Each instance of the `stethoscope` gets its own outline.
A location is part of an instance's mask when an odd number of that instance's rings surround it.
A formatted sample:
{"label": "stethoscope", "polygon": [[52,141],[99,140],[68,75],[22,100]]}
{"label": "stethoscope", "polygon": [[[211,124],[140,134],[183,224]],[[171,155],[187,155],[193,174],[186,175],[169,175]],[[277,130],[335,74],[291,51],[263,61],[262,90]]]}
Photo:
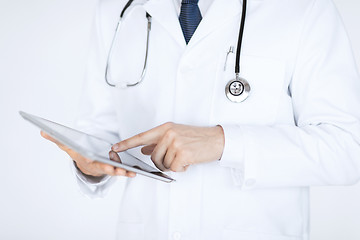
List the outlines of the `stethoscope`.
{"label": "stethoscope", "polygon": [[[227,84],[225,88],[225,94],[229,100],[233,102],[238,103],[242,102],[247,99],[250,93],[251,89],[248,81],[240,76],[240,57],[243,37],[246,17],[247,4],[247,0],[243,0],[243,7],[241,19],[236,53],[235,74],[235,78],[230,80]],[[108,55],[105,71],[105,80],[108,85],[112,87],[117,87],[124,88],[137,86],[139,84],[143,81],[146,74],[147,68],[148,52],[151,27],[152,22],[152,18],[150,14],[146,13],[147,23],[147,35],[145,56],[144,63],[141,75],[138,81],[134,83],[121,83],[117,84],[109,82],[109,73],[111,69],[111,62],[113,54],[114,45],[119,33],[124,16],[126,10],[130,7],[134,0],[129,0],[126,4],[121,12],[112,41]]]}
{"label": "stethoscope", "polygon": [[143,81],[146,73],[147,68],[148,52],[149,46],[150,30],[151,32],[152,19],[151,15],[146,12],[147,24],[147,34],[146,47],[144,63],[142,71],[140,78],[137,82],[133,83],[123,83],[115,84],[110,82],[109,79],[109,73],[111,69],[110,67],[113,54],[113,51],[116,40],[119,34],[119,31],[121,27],[121,25],[123,21],[124,15],[126,11],[131,5],[134,0],[129,0],[124,7],[120,15],[112,41],[108,55],[107,60],[105,71],[105,80],[108,85],[112,87],[118,87],[122,88],[133,87],[137,85]]}

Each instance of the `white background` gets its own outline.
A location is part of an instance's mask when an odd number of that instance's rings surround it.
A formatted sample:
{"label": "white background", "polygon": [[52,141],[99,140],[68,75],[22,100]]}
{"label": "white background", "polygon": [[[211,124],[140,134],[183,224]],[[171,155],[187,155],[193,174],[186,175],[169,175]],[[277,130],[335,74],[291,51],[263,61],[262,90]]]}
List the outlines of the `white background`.
{"label": "white background", "polygon": [[[20,118],[17,110],[22,110],[52,119],[72,126],[75,117],[83,80],[89,34],[96,0],[0,0],[0,157],[0,239],[34,239],[38,240],[53,239],[114,239],[117,215],[117,205],[121,190],[120,184],[116,185],[105,199],[95,200],[88,199],[79,192],[70,168],[70,164],[66,155],[40,137],[37,129]],[[349,187],[314,187],[311,192],[312,216],[311,224],[312,240],[360,240],[360,184]],[[360,64],[360,0],[337,0],[336,3],[347,27],[357,61]]]}

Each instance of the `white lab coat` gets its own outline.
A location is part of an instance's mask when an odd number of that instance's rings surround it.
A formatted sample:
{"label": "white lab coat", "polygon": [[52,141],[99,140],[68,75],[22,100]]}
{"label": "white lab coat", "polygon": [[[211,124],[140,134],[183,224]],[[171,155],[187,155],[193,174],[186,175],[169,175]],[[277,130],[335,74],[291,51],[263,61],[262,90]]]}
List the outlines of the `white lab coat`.
{"label": "white lab coat", "polygon": [[[122,30],[120,62],[118,73],[126,81],[137,81],[142,70],[145,48],[138,47],[146,40],[146,25],[145,10],[152,15],[148,69],[144,81],[136,87],[123,89],[113,89],[104,82],[105,61],[119,13],[126,1],[122,0],[104,0],[99,4],[82,106],[80,111],[79,126],[86,131],[116,142],[169,121],[185,124],[204,126],[223,125],[225,136],[225,148],[221,161],[190,166],[186,173],[169,173],[178,181],[169,184],[139,176],[128,180],[121,202],[118,228],[120,239],[143,239],[150,240],[177,239],[198,240],[202,239],[283,240],[305,240],[309,238],[309,186],[354,184],[360,177],[360,82],[348,38],[336,9],[331,0],[249,0],[241,61],[241,75],[250,82],[252,89],[251,95],[244,103],[232,103],[225,96],[225,86],[234,76],[235,53],[230,54],[224,71],[226,54],[230,46],[236,46],[241,12],[241,0],[214,0],[187,47],[179,23],[176,9],[171,0],[150,0],[129,10]],[[99,194],[112,182],[107,179],[99,183],[91,182],[79,174],[80,186],[89,194]],[[149,158],[144,156],[136,149],[132,153],[149,163]]]}

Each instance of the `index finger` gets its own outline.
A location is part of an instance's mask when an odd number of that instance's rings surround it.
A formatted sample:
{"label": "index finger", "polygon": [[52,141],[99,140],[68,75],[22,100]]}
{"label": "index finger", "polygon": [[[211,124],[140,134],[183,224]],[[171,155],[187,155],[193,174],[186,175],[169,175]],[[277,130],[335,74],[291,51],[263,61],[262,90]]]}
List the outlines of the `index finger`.
{"label": "index finger", "polygon": [[164,124],[159,126],[142,133],[140,133],[134,136],[113,145],[112,150],[116,152],[120,152],[125,151],[129,149],[144,145],[156,144],[160,136],[162,136],[164,132],[168,129],[168,124]]}
{"label": "index finger", "polygon": [[40,133],[42,137],[54,143],[60,147],[60,148],[65,149],[66,147],[66,146],[62,144],[58,141],[46,133],[47,132],[41,131]]}
{"label": "index finger", "polygon": [[47,132],[41,131],[40,133],[42,137],[46,139],[55,143],[55,144],[59,144],[59,142],[55,139],[46,133]]}

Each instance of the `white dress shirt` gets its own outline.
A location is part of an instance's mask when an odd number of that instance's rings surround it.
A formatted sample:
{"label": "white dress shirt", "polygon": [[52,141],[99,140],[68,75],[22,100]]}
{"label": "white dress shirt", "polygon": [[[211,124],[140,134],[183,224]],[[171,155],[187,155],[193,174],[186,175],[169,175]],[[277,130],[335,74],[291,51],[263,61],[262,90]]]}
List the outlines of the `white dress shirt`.
{"label": "white dress shirt", "polygon": [[[199,0],[198,4],[202,17],[204,17],[207,12],[207,11],[211,5],[213,1],[214,0]],[[175,7],[178,9],[180,15],[181,4],[181,0],[174,0]]]}

